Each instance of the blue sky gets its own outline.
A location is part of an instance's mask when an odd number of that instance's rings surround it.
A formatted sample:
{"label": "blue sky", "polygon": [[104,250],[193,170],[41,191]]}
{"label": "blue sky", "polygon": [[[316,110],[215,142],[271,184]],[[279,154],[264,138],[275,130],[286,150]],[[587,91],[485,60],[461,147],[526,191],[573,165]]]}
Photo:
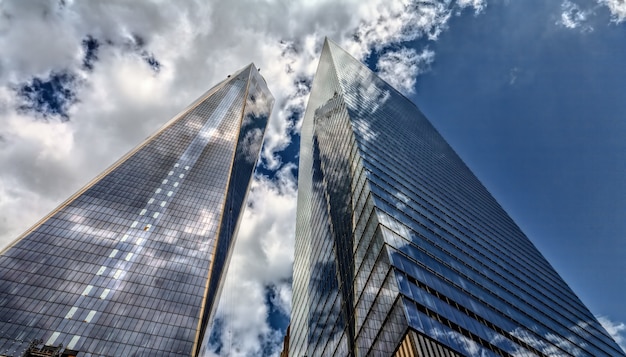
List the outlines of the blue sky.
{"label": "blue sky", "polygon": [[215,332],[216,355],[265,356],[278,354],[290,307],[297,167],[298,129],[325,35],[365,62],[414,101],[595,315],[599,316],[623,346],[626,342],[626,276],[626,219],[626,143],[626,65],[626,3],[622,0],[495,1],[485,0],[374,0],[262,2],[248,0],[163,4],[147,1],[131,3],[29,2],[0,0],[0,247],[9,242],[226,75],[254,61],[276,98],[276,103],[223,296]]}
{"label": "blue sky", "polygon": [[592,18],[582,26],[592,26],[593,30],[571,29],[557,23],[559,4],[539,1],[492,4],[478,16],[461,16],[450,20],[450,29],[431,45],[437,55],[430,72],[418,77],[416,93],[411,97],[552,264],[596,315],[608,316],[619,321],[626,321],[624,299],[626,292],[626,247],[624,243],[626,202],[626,91],[626,47],[622,45],[626,32],[624,25],[609,23],[607,10],[599,7]]}

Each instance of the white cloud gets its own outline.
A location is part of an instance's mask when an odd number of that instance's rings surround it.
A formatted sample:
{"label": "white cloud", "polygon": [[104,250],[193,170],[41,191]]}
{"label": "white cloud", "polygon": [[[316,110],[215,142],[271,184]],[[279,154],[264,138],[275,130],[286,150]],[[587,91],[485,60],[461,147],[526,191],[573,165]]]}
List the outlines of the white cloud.
{"label": "white cloud", "polygon": [[435,40],[447,27],[447,23],[453,13],[471,6],[477,13],[483,10],[487,3],[483,0],[462,0],[457,2],[432,0],[416,1],[403,0],[398,1],[372,0],[363,2],[353,11],[361,21],[355,31],[344,31],[340,44],[358,58],[362,58],[369,53],[372,48],[379,50],[391,43],[397,43],[414,40],[418,38],[425,37]]}
{"label": "white cloud", "polygon": [[561,12],[556,24],[570,29],[579,29],[583,32],[591,32],[594,28],[589,24],[592,20],[591,19],[596,13],[596,9],[604,6],[609,10],[611,17],[611,22],[618,24],[626,20],[626,0],[597,0],[597,5],[584,8],[580,5],[569,0],[564,0],[561,5]]}
{"label": "white cloud", "polygon": [[291,303],[291,287],[288,282],[291,277],[293,257],[293,237],[295,233],[296,189],[296,180],[293,175],[294,165],[285,165],[278,173],[276,182],[264,177],[258,177],[254,180],[248,201],[249,205],[244,213],[243,224],[240,229],[225,285],[216,317],[221,320],[220,344],[225,348],[224,355],[235,356],[260,355],[263,345],[276,353],[280,352],[283,336],[270,329],[267,322],[269,312],[266,303],[266,287],[271,287],[274,291],[274,307],[283,313],[289,314]]}
{"label": "white cloud", "polygon": [[622,349],[622,350],[626,351],[626,325],[622,322],[615,322],[604,316],[597,316],[597,320],[615,341]]}
{"label": "white cloud", "polygon": [[[434,40],[446,29],[449,18],[462,9],[484,10],[485,0],[438,1],[378,0],[262,2],[247,0],[214,2],[192,1],[174,3],[159,1],[58,2],[13,0],[0,2],[0,204],[0,247],[4,247],[22,232],[138,143],[214,84],[252,61],[259,67],[276,99],[274,111],[266,132],[262,160],[269,169],[283,168],[276,182],[261,177],[255,180],[250,197],[252,206],[246,212],[225,293],[241,290],[242,307],[229,312],[220,306],[220,314],[228,317],[231,339],[242,343],[237,347],[240,355],[259,355],[259,343],[277,343],[280,339],[267,323],[268,308],[263,299],[267,286],[273,286],[279,294],[279,308],[288,309],[290,291],[285,282],[291,275],[294,233],[295,181],[276,153],[291,143],[291,134],[299,129],[300,121],[288,120],[294,111],[303,111],[308,95],[307,86],[315,71],[324,36],[334,39],[360,59],[373,49],[381,50],[388,44],[426,37]],[[13,88],[21,83],[59,71],[73,73],[77,78],[72,87],[79,101],[69,108],[67,123],[53,117],[44,120],[33,114],[20,113],[15,109],[20,100]],[[381,63],[386,79],[407,89],[432,58],[406,49],[386,56]],[[83,69],[84,48],[81,43],[89,35],[100,43],[92,71]],[[145,60],[144,50],[162,64],[157,74]],[[394,59],[400,68],[396,71],[389,66]]]}
{"label": "white cloud", "polygon": [[580,28],[584,32],[589,32],[593,31],[593,27],[587,24],[589,17],[593,12],[593,10],[583,10],[579,5],[568,0],[564,0],[561,6],[561,15],[556,24],[563,26],[567,28],[572,29]]}
{"label": "white cloud", "polygon": [[474,8],[476,14],[477,14],[481,12],[485,9],[487,5],[485,1],[483,0],[458,0],[458,6],[461,8],[470,7]]}
{"label": "white cloud", "polygon": [[428,49],[424,49],[420,54],[415,49],[403,48],[399,50],[387,52],[380,57],[377,64],[377,68],[379,75],[396,89],[406,94],[413,93],[417,76],[427,70],[428,66],[434,61],[434,52]]}
{"label": "white cloud", "polygon": [[612,21],[617,22],[615,23],[620,23],[626,19],[626,0],[598,0],[599,3],[608,7],[611,13],[612,17]]}
{"label": "white cloud", "polygon": [[579,29],[584,32],[589,32],[593,31],[593,27],[588,23],[591,21],[591,17],[596,14],[595,10],[600,7],[607,7],[611,16],[611,22],[618,24],[626,20],[626,0],[597,0],[597,5],[584,8],[580,5],[569,0],[564,0],[561,5],[561,14],[555,24],[571,29]]}

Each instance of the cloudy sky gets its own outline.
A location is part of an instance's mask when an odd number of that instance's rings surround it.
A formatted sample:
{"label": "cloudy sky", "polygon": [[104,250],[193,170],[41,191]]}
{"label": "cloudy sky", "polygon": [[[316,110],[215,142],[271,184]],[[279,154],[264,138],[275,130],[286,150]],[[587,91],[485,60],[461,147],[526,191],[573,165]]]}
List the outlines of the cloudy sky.
{"label": "cloudy sky", "polygon": [[113,1],[101,2],[0,0],[0,248],[8,243],[226,75],[254,62],[267,80],[276,102],[219,311],[214,337],[214,354],[238,356],[269,356],[278,354],[290,311],[299,125],[324,37],[328,36],[376,71],[415,102],[581,298],[622,345],[626,345],[626,246],[624,242],[626,230],[626,45],[626,0],[397,0],[321,0],[141,1]]}

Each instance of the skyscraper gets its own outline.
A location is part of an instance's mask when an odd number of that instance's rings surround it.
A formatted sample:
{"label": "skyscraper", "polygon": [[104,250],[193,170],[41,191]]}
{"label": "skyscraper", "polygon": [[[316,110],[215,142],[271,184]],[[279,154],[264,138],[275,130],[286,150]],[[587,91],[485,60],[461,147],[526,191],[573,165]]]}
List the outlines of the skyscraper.
{"label": "skyscraper", "polygon": [[217,301],[239,221],[274,99],[254,65],[250,64],[212,88],[148,139],[117,162],[16,240],[0,257],[0,355],[12,356],[69,355],[85,356],[197,356],[202,348]]}
{"label": "skyscraper", "polygon": [[566,284],[413,103],[332,42],[325,41],[302,126],[292,307],[289,354],[295,356],[622,356],[623,352]]}

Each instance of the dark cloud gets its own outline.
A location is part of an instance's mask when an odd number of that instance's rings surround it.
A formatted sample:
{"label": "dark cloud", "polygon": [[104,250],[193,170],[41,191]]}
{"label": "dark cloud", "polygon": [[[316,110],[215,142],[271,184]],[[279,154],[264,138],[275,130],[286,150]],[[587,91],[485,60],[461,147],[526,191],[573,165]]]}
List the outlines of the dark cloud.
{"label": "dark cloud", "polygon": [[134,44],[138,49],[144,47],[146,43],[144,37],[136,33],[134,33],[131,37],[132,44]]}
{"label": "dark cloud", "polygon": [[147,51],[142,51],[141,55],[144,60],[151,68],[155,73],[159,72],[161,68],[161,63],[156,59],[152,53],[148,53]]}
{"label": "dark cloud", "polygon": [[[122,46],[124,48],[130,52],[134,52],[138,54],[150,67],[155,73],[159,73],[162,65],[161,62],[156,59],[153,53],[150,52],[145,49],[147,45],[147,41],[144,36],[137,33],[133,33]],[[110,42],[111,46],[115,43]]]}

